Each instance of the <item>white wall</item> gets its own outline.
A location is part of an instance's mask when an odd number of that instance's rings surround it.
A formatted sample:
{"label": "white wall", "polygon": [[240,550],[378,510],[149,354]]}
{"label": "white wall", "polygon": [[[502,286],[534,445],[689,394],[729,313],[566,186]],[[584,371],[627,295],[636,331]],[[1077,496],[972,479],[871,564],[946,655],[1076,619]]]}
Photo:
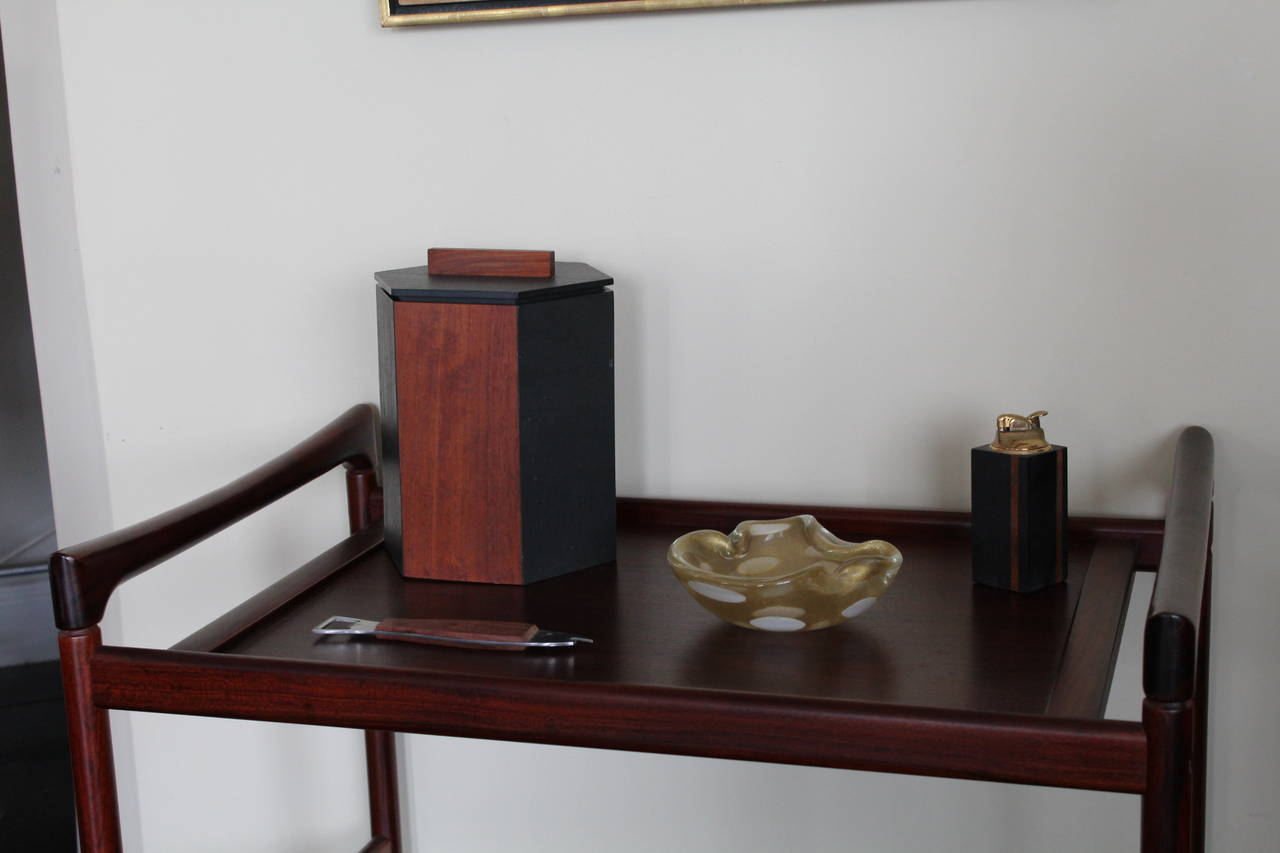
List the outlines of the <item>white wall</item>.
{"label": "white wall", "polygon": [[[1217,435],[1219,491],[1210,833],[1216,851],[1274,850],[1280,771],[1275,665],[1280,457],[1270,432],[1280,413],[1273,387],[1280,180],[1273,149],[1280,126],[1279,8],[1256,0],[1223,8],[1189,0],[980,0],[828,5],[380,31],[374,0],[337,3],[240,0],[159,8],[147,0],[61,0],[57,9],[88,325],[101,407],[100,441],[113,522],[129,523],[221,483],[267,457],[354,401],[377,398],[371,271],[420,262],[427,245],[547,246],[617,277],[619,486],[624,493],[901,506],[965,506],[968,447],[986,438],[995,411],[1048,407],[1051,437],[1072,447],[1073,512],[1158,514],[1177,428],[1202,422]],[[408,750],[415,850],[832,850],[1122,850],[1136,843],[1136,798],[851,773],[416,737]],[[346,732],[134,715],[135,776],[122,795],[139,810],[142,850],[353,850],[364,833],[358,735]],[[168,644],[333,539],[342,529],[340,486],[332,479],[124,589],[114,606],[129,643]],[[51,430],[70,428],[78,388],[44,385]],[[58,221],[60,239],[27,251],[74,258],[75,230]],[[60,320],[36,316],[41,359]],[[32,294],[56,283],[28,257]],[[40,187],[43,166],[28,161],[18,182]],[[54,478],[60,513],[81,506]],[[6,49],[17,14],[3,5]]]}

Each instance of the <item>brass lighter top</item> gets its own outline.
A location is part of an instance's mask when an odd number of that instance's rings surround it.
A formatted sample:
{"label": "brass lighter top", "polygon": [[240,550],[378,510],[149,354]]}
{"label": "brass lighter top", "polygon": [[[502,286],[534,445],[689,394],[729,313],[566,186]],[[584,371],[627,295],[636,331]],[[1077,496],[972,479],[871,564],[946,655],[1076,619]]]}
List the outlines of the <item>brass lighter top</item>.
{"label": "brass lighter top", "polygon": [[996,451],[1015,454],[1033,454],[1052,450],[1051,446],[1046,440],[1039,419],[1049,412],[1041,410],[1026,416],[1011,414],[1001,414],[996,419],[996,436],[990,447]]}

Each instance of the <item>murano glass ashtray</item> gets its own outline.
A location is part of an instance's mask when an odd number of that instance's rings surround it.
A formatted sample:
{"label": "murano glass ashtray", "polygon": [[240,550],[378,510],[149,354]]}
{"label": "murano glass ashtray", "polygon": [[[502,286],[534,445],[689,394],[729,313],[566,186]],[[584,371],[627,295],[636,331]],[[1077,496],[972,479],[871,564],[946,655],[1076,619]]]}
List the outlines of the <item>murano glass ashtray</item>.
{"label": "murano glass ashtray", "polygon": [[674,540],[668,551],[668,561],[678,579],[695,600],[718,617],[734,625],[766,631],[806,631],[830,627],[868,610],[895,579],[903,558],[895,546],[879,539],[856,544],[838,539],[808,514],[783,519],[741,522],[730,535],[710,530],[693,531]]}

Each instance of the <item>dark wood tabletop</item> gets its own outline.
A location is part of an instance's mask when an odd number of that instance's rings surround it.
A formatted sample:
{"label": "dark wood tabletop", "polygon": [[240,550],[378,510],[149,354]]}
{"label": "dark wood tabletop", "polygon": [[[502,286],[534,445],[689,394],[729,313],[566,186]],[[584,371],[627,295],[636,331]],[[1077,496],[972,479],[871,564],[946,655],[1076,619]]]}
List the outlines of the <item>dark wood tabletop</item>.
{"label": "dark wood tabletop", "polygon": [[[1049,704],[1094,545],[1081,543],[1072,551],[1071,582],[1027,596],[974,585],[970,580],[969,553],[962,542],[938,542],[922,536],[898,541],[905,563],[891,590],[868,612],[832,629],[790,634],[755,631],[727,625],[698,605],[675,580],[665,561],[665,550],[682,528],[622,528],[616,562],[523,587],[403,579],[383,549],[372,550],[235,639],[209,650],[238,655],[483,676],[490,679],[527,678],[568,680],[586,684],[628,684],[876,702],[955,709],[1041,714]],[[310,630],[333,614],[378,620],[391,616],[512,620],[587,635],[595,644],[560,651],[505,653],[439,647],[361,637],[319,637]],[[1095,672],[1105,678],[1107,664],[1098,660]]]}

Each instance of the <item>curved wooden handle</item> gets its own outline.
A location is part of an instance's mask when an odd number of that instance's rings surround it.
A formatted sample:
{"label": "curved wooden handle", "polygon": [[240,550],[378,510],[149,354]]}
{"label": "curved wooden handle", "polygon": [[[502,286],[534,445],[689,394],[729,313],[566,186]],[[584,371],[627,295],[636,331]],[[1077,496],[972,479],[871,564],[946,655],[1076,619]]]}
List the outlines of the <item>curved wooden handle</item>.
{"label": "curved wooden handle", "polygon": [[1173,476],[1166,512],[1165,533],[1161,557],[1145,629],[1143,682],[1146,698],[1161,702],[1181,702],[1193,696],[1202,629],[1207,616],[1205,605],[1209,595],[1207,565],[1212,542],[1214,474],[1214,444],[1211,434],[1201,426],[1184,428],[1178,439]]}
{"label": "curved wooden handle", "polygon": [[483,620],[441,619],[411,619],[389,618],[381,621],[376,628],[377,635],[381,637],[386,633],[402,635],[384,638],[438,645],[510,651],[521,651],[526,647],[518,645],[480,645],[480,643],[516,644],[529,642],[538,631],[537,626],[529,623]]}
{"label": "curved wooden handle", "polygon": [[289,493],[342,463],[353,470],[372,470],[377,467],[378,413],[372,405],[362,404],[353,407],[296,447],[235,481],[175,509],[102,537],[57,551],[50,557],[50,573],[56,626],[63,630],[77,630],[99,623],[114,589],[123,581],[179,553]]}

